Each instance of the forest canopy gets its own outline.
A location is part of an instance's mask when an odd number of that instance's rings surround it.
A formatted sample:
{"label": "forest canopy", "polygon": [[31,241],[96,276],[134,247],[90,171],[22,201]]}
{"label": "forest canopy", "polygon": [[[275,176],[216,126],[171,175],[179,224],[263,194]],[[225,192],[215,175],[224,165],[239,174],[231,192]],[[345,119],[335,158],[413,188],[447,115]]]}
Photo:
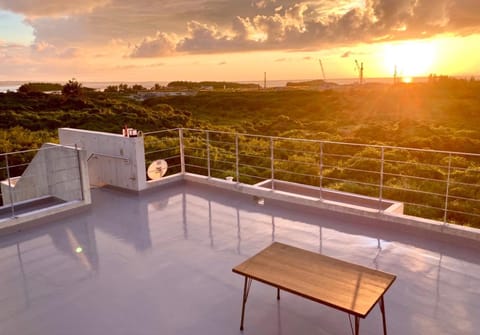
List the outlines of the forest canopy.
{"label": "forest canopy", "polygon": [[[480,112],[480,81],[455,79],[446,77],[434,77],[428,83],[388,85],[341,86],[337,89],[315,90],[291,89],[248,90],[236,91],[225,90],[222,82],[210,82],[190,83],[196,87],[212,84],[215,89],[211,91],[202,91],[195,95],[155,97],[144,101],[131,99],[129,90],[110,92],[97,92],[86,90],[76,81],[70,81],[59,89],[69,86],[68,94],[46,94],[35,88],[59,88],[46,83],[36,84],[25,84],[32,89],[16,92],[0,93],[0,129],[8,130],[13,127],[22,127],[25,132],[42,130],[54,134],[59,127],[69,127],[118,132],[126,124],[144,132],[179,127],[194,127],[224,130],[247,133],[372,144],[467,152],[478,152],[480,147],[480,123],[471,121],[477,119]],[[181,87],[189,82],[171,82],[168,87]]]}

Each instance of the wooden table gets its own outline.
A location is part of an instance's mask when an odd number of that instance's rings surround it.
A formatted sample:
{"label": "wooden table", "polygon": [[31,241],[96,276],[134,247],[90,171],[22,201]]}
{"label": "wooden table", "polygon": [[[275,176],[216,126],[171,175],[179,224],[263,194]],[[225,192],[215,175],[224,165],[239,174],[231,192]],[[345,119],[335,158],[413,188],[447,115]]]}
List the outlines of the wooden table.
{"label": "wooden table", "polygon": [[240,330],[243,330],[245,307],[252,280],[254,279],[277,288],[277,299],[280,299],[280,289],[343,311],[355,317],[355,334],[359,335],[359,328],[360,318],[365,318],[375,305],[379,301],[383,322],[383,333],[387,335],[385,316],[384,295],[397,277],[394,275],[336,259],[280,243],[276,242],[231,270],[245,277]]}

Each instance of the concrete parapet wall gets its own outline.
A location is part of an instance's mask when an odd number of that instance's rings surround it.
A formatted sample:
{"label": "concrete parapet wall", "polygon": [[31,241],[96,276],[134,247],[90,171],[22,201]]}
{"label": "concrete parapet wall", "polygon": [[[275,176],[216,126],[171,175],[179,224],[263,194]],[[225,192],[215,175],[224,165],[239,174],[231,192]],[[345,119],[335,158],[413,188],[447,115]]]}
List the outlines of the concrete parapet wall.
{"label": "concrete parapet wall", "polygon": [[341,204],[364,208],[368,208],[385,212],[391,212],[399,214],[403,214],[404,207],[403,203],[398,202],[350,193],[308,185],[291,182],[276,180],[272,183],[272,179],[269,179],[253,185],[255,186],[270,189],[274,189],[281,192],[290,193],[297,195],[301,195],[323,200],[332,203],[341,203]]}
{"label": "concrete parapet wall", "polygon": [[91,202],[82,201],[72,201],[43,209],[37,210],[23,214],[18,215],[12,218],[4,220],[0,220],[0,236],[22,231],[51,222],[53,220],[70,215],[75,211],[87,209],[91,206]]}
{"label": "concrete parapet wall", "polygon": [[2,199],[4,205],[10,205],[10,204],[40,197],[48,195],[48,184],[47,171],[45,157],[45,149],[48,145],[44,144],[29,164],[21,176],[12,176],[9,181],[8,179],[1,182]]}
{"label": "concrete parapet wall", "polygon": [[15,178],[11,178],[10,182],[7,180],[1,182],[3,203],[6,205],[17,202],[29,200],[46,196],[52,196],[65,201],[84,200],[90,204],[90,192],[88,186],[88,176],[85,163],[85,152],[78,151],[73,148],[47,143],[42,146],[21,176]]}
{"label": "concrete parapet wall", "polygon": [[46,150],[44,155],[45,159],[45,163],[47,180],[48,194],[66,201],[71,201],[83,199],[82,180],[81,171],[79,165],[81,158],[75,149],[57,146],[55,150]]}
{"label": "concrete parapet wall", "polygon": [[117,134],[75,129],[67,128],[59,128],[59,137],[61,145],[76,145],[86,151],[90,181],[91,185],[101,186],[105,185],[109,185],[120,188],[135,191],[140,191],[146,188],[146,175],[144,145],[143,137],[127,137]]}

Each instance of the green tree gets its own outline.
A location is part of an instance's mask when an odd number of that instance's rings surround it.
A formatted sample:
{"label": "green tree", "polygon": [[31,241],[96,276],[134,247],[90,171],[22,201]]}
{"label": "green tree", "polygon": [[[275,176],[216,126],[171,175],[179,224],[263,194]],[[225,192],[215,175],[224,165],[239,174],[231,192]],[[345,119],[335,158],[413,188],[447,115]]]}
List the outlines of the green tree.
{"label": "green tree", "polygon": [[137,84],[135,84],[132,86],[132,90],[135,91],[144,91],[147,89],[141,85]]}
{"label": "green tree", "polygon": [[62,87],[62,95],[66,96],[67,98],[76,97],[80,97],[82,93],[82,84],[78,83],[74,78],[70,80]]}
{"label": "green tree", "polygon": [[37,83],[27,83],[23,84],[19,87],[17,91],[20,93],[25,93],[38,92],[59,91],[62,89],[62,85],[55,83],[45,83],[39,82]]}
{"label": "green tree", "polygon": [[118,86],[118,91],[121,92],[126,92],[130,91],[130,89],[127,84],[120,83]]}
{"label": "green tree", "polygon": [[30,84],[22,84],[18,89],[17,91],[20,93],[29,93],[33,91]]}
{"label": "green tree", "polygon": [[110,85],[108,86],[104,89],[104,93],[105,92],[115,93],[119,91],[119,90],[118,86],[114,85]]}

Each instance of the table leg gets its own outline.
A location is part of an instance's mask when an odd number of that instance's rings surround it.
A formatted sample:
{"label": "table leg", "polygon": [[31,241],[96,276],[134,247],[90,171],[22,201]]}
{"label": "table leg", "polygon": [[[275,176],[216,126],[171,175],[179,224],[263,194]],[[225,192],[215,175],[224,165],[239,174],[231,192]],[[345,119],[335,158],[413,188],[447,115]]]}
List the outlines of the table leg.
{"label": "table leg", "polygon": [[355,335],[359,335],[359,331],[360,319],[358,316],[355,316]]}
{"label": "table leg", "polygon": [[245,276],[244,287],[243,297],[242,306],[242,310],[241,321],[240,330],[243,331],[244,317],[245,311],[245,307],[250,289],[252,281],[252,279]]}
{"label": "table leg", "polygon": [[280,290],[281,289],[277,288],[277,300],[280,300]]}
{"label": "table leg", "polygon": [[384,335],[387,335],[386,323],[385,308],[383,296],[383,294],[379,302],[381,311],[382,313],[383,327]]}

